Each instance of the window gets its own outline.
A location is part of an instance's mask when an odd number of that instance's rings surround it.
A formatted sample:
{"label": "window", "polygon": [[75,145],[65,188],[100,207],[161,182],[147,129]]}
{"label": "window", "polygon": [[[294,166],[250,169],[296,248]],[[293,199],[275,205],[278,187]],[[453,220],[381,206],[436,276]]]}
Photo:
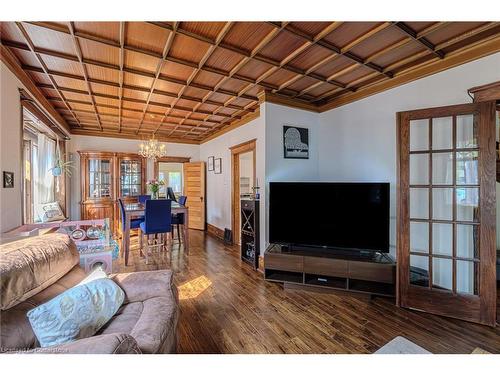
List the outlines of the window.
{"label": "window", "polygon": [[159,193],[160,197],[166,197],[167,187],[171,187],[177,197],[183,193],[183,167],[182,163],[166,162],[158,162],[158,180],[164,181],[165,185],[161,186]]}
{"label": "window", "polygon": [[169,186],[173,188],[174,193],[179,194],[183,193],[182,192],[181,177],[181,172],[168,172],[168,178]]}
{"label": "window", "polygon": [[55,202],[63,192],[61,186],[53,175],[49,170],[54,166],[56,155],[56,143],[50,131],[38,118],[25,108],[23,108],[23,179],[22,183],[23,193],[23,223],[33,223],[40,222],[44,214],[40,212],[42,204]]}

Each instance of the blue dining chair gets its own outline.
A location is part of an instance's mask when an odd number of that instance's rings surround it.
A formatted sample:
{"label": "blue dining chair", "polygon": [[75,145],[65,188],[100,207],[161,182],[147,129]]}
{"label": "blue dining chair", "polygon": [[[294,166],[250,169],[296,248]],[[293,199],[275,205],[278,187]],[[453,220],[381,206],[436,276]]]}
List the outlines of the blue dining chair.
{"label": "blue dining chair", "polygon": [[[165,248],[165,234],[167,237],[167,246],[170,246],[170,237],[172,232],[171,200],[165,199],[160,200],[146,200],[145,207],[145,219],[139,226],[141,233],[141,237],[146,235],[146,242],[142,241],[145,245],[146,265],[148,262],[149,250],[154,247]],[[150,244],[149,237],[153,234],[153,244]]]}
{"label": "blue dining chair", "polygon": [[[177,235],[179,243],[181,242],[180,229],[180,225],[185,225],[185,217],[184,213],[180,213],[176,214],[172,214],[172,225],[175,226],[177,231]],[[185,206],[185,205],[187,201],[187,196],[180,196],[178,202],[180,205]]]}
{"label": "blue dining chair", "polygon": [[[120,208],[121,217],[121,221],[122,235],[123,237],[123,233],[125,226],[125,207],[123,201],[119,198],[118,200]],[[132,218],[130,222],[130,229],[132,230],[139,229],[140,225],[144,220],[144,218]],[[142,236],[140,236],[140,242],[141,240],[140,246],[142,249]]]}
{"label": "blue dining chair", "polygon": [[144,205],[146,201],[146,200],[151,199],[151,195],[139,195],[137,196],[138,198],[138,203],[142,204]]}

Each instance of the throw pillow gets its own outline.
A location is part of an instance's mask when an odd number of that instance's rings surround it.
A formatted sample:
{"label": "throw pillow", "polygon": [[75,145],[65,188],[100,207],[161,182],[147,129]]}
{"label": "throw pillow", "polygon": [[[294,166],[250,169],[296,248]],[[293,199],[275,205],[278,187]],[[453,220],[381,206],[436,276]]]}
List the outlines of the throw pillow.
{"label": "throw pillow", "polygon": [[57,202],[49,202],[51,203],[36,204],[36,214],[41,222],[49,222],[53,221],[64,220],[65,218],[59,205]]}
{"label": "throw pillow", "polygon": [[113,317],[124,301],[124,291],[109,278],[100,278],[84,284],[74,286],[51,300],[29,311],[27,315],[33,330],[41,346],[46,347],[65,343],[92,336]]}

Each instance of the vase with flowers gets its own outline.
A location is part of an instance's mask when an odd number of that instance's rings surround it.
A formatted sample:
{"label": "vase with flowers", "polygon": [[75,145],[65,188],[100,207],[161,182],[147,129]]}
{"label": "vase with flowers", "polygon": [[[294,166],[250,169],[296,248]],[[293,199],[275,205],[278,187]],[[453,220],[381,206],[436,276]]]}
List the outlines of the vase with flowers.
{"label": "vase with flowers", "polygon": [[152,194],[151,193],[151,198],[154,199],[158,199],[159,197],[159,192],[160,186],[162,186],[164,185],[164,181],[162,180],[152,179],[154,180],[149,180],[147,183],[148,187]]}

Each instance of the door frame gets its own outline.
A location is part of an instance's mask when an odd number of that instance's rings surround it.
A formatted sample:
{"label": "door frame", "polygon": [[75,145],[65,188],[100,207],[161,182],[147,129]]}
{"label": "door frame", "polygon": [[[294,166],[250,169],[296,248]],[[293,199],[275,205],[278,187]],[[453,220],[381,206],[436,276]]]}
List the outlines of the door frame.
{"label": "door frame", "polygon": [[[154,161],[153,176],[156,180],[157,179],[159,178],[158,173],[159,175],[159,163],[180,163],[185,164],[183,163],[188,163],[191,161],[191,157],[166,156],[164,157],[155,159]],[[183,190],[182,194],[185,195],[185,182],[184,169],[182,172],[182,190]]]}
{"label": "door frame", "polygon": [[[496,240],[495,173],[496,164],[494,115],[495,111],[495,102],[483,102],[402,112],[397,112],[397,227],[397,305],[399,306],[494,326],[496,319]],[[415,120],[474,113],[478,111],[479,150],[480,154],[479,165],[480,190],[479,203],[480,226],[479,259],[479,295],[472,295],[444,292],[438,289],[415,286],[410,284],[409,272],[410,262],[410,203],[409,162],[410,156],[409,141],[410,121]],[[433,187],[429,179],[429,188]],[[454,251],[452,259],[456,259]],[[454,216],[452,221],[456,222]]]}
{"label": "door frame", "polygon": [[233,234],[233,244],[239,244],[240,240],[240,227],[239,223],[240,215],[240,197],[239,174],[240,169],[239,160],[240,154],[251,152],[253,153],[253,180],[255,185],[256,177],[256,140],[255,138],[248,141],[230,147],[231,155],[231,226]]}

